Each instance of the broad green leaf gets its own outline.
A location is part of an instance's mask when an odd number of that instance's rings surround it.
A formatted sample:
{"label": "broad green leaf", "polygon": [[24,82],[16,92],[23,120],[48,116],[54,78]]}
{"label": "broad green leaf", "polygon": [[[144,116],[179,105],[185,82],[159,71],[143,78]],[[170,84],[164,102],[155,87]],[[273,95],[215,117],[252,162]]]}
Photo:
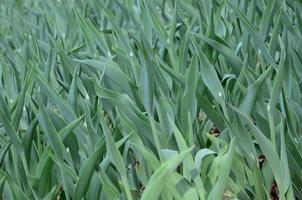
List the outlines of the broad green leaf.
{"label": "broad green leaf", "polygon": [[261,52],[261,54],[262,52],[268,61],[269,61],[270,65],[275,65],[275,64],[274,60],[269,51],[265,43],[263,38],[256,29],[255,27],[247,18],[238,8],[228,1],[228,2],[230,6],[234,11],[238,17],[243,23],[247,29],[250,35]]}
{"label": "broad green leaf", "polygon": [[88,159],[83,165],[80,170],[79,177],[79,179],[76,185],[75,194],[74,193],[75,199],[82,199],[85,195],[89,186],[90,180],[95,169],[95,168],[101,160],[105,150],[105,144],[104,137],[102,141],[100,144],[99,144],[95,151]]}
{"label": "broad green leaf", "polygon": [[23,146],[20,139],[19,138],[17,134],[17,133],[8,119],[5,114],[2,108],[0,106],[0,119],[2,124],[6,130],[8,135],[11,140],[11,141],[15,148],[19,151],[23,151]]}
{"label": "broad green leaf", "polygon": [[40,123],[43,129],[44,130],[48,140],[54,151],[60,162],[63,162],[64,160],[64,154],[65,148],[64,150],[64,145],[57,132],[47,113],[45,108],[41,101],[38,101],[40,112],[40,113],[38,117]]}
{"label": "broad green leaf", "polygon": [[192,151],[193,147],[190,148],[180,153],[180,154],[165,162],[161,165],[159,169],[157,169],[151,177],[149,181],[143,194],[142,199],[158,199],[161,193],[162,188],[165,186],[165,179],[169,178],[169,176],[174,170],[186,157]]}
{"label": "broad green leaf", "polygon": [[106,147],[109,158],[110,161],[114,164],[121,176],[125,191],[126,191],[126,195],[129,200],[133,199],[132,195],[131,194],[129,184],[127,178],[126,166],[125,165],[123,159],[121,155],[107,126],[104,122],[103,116],[101,119],[101,122],[106,141]]}
{"label": "broad green leaf", "polygon": [[264,72],[263,72],[255,82],[249,86],[247,94],[242,103],[240,106],[240,109],[244,112],[248,114],[252,114],[256,101],[258,98],[258,94],[263,84],[273,69],[274,68],[270,67]]}
{"label": "broad green leaf", "polygon": [[206,36],[202,34],[195,34],[193,35],[201,39],[206,43],[223,55],[228,61],[236,74],[239,74],[241,70],[241,68],[243,64],[242,60],[237,56],[233,50],[221,43]]}
{"label": "broad green leaf", "polygon": [[199,150],[196,154],[194,159],[195,163],[197,169],[199,170],[202,164],[202,162],[203,158],[207,156],[208,155],[215,154],[215,152],[209,149],[205,148],[200,150]]}
{"label": "broad green leaf", "polygon": [[216,101],[223,105],[225,104],[225,93],[217,74],[214,67],[209,61],[204,54],[202,50],[194,38],[191,38],[191,39],[196,51],[197,51],[200,65],[200,73],[203,81],[214,97]]}
{"label": "broad green leaf", "polygon": [[196,94],[198,79],[198,62],[196,54],[192,59],[191,64],[189,67],[189,72],[188,70],[186,81],[184,93],[182,98],[181,113],[181,119],[182,123],[185,128],[185,130],[188,130],[188,126],[191,126],[191,124],[188,124],[188,120],[187,118],[189,112],[191,118],[194,118],[196,114],[196,109],[197,105]]}
{"label": "broad green leaf", "polygon": [[252,133],[260,147],[266,158],[273,173],[278,184],[279,186],[281,183],[281,172],[280,159],[275,148],[270,140],[254,125],[249,117],[245,114],[235,108],[232,108],[235,110],[250,129],[251,134]]}
{"label": "broad green leaf", "polygon": [[226,188],[227,186],[228,179],[229,177],[228,176],[231,170],[233,157],[235,150],[235,145],[236,143],[234,139],[231,142],[228,152],[217,160],[217,165],[219,172],[217,180],[214,184],[214,186],[209,195],[208,199],[213,200],[218,199],[222,199]]}

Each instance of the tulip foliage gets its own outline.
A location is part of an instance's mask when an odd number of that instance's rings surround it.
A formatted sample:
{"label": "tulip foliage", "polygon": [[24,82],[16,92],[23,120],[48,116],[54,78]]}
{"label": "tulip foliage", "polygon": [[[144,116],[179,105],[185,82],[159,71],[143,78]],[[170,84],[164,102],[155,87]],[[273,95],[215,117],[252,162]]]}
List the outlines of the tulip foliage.
{"label": "tulip foliage", "polygon": [[302,46],[302,2],[296,0],[1,0],[0,5],[0,199],[68,200],[97,199],[189,200],[250,199],[302,199]]}

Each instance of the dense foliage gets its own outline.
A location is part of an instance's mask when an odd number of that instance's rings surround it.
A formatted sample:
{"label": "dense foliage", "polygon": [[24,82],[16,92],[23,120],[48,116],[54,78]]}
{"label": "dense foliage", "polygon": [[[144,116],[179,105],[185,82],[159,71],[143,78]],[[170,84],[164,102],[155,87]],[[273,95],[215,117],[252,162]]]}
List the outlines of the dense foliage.
{"label": "dense foliage", "polygon": [[250,199],[302,199],[302,138],[301,134],[302,110],[302,2],[293,0],[0,0],[0,193],[3,199],[109,199],[185,199],[189,200]]}

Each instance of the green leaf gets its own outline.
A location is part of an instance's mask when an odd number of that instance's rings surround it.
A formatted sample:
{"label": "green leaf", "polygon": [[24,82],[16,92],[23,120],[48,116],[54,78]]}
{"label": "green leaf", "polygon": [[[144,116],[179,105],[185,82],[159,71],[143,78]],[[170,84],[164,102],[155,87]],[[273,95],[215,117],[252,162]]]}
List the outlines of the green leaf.
{"label": "green leaf", "polygon": [[79,179],[76,185],[75,193],[74,195],[76,200],[78,200],[82,199],[85,195],[89,186],[90,181],[93,173],[96,167],[101,160],[105,150],[105,144],[104,137],[101,143],[100,143],[94,152],[83,165],[80,170]]}
{"label": "green leaf", "polygon": [[240,108],[243,112],[248,114],[252,114],[256,101],[258,98],[258,94],[263,84],[273,69],[274,68],[270,67],[264,72],[263,72],[255,82],[249,86],[247,94],[240,106]]}
{"label": "green leaf", "polygon": [[225,95],[224,90],[219,79],[214,67],[208,60],[194,38],[192,37],[191,39],[196,51],[197,51],[200,64],[201,76],[203,81],[214,97],[216,101],[223,105],[225,104]]}
{"label": "green leaf", "polygon": [[281,172],[280,159],[276,151],[276,149],[273,145],[271,141],[260,131],[258,127],[257,127],[253,124],[251,119],[245,114],[235,108],[233,108],[239,115],[241,118],[250,129],[251,134],[252,133],[260,147],[266,158],[273,173],[278,184],[279,186],[281,183]]}
{"label": "green leaf", "polygon": [[21,152],[23,151],[23,146],[21,142],[21,141],[17,135],[16,131],[15,130],[10,122],[6,116],[2,108],[0,106],[0,119],[2,123],[2,124],[6,130],[8,135],[11,140],[12,143],[17,150]]}
{"label": "green leaf", "polygon": [[158,199],[161,193],[161,191],[165,185],[165,181],[164,180],[169,178],[170,175],[174,170],[188,155],[192,151],[193,147],[190,148],[180,153],[180,154],[167,161],[163,163],[159,169],[157,169],[151,177],[147,185],[142,197],[143,200],[148,199]]}
{"label": "green leaf", "polygon": [[129,200],[133,199],[132,195],[131,194],[129,184],[127,178],[126,166],[125,165],[123,159],[121,155],[107,126],[104,122],[104,120],[102,116],[101,118],[101,122],[106,141],[106,147],[109,158],[110,161],[114,164],[121,176],[125,191],[126,191],[126,195]]}
{"label": "green leaf", "polygon": [[219,173],[217,180],[214,185],[214,186],[209,195],[208,199],[212,200],[219,199],[223,199],[223,197],[227,184],[232,165],[233,156],[235,151],[235,145],[236,143],[234,139],[231,142],[229,149],[229,150],[225,155],[221,156],[217,162]]}
{"label": "green leaf", "polygon": [[263,38],[259,33],[256,28],[247,18],[238,8],[228,1],[228,2],[230,6],[236,14],[241,21],[242,21],[246,28],[247,28],[248,32],[254,41],[257,46],[261,51],[267,60],[269,61],[270,65],[275,65],[275,64],[274,60],[269,51],[265,43]]}
{"label": "green leaf", "polygon": [[242,60],[237,56],[233,50],[221,43],[206,36],[202,34],[192,34],[195,36],[201,39],[206,43],[223,55],[227,60],[230,64],[236,74],[239,74],[241,70],[241,68],[243,64]]}
{"label": "green leaf", "polygon": [[198,62],[196,54],[192,59],[191,64],[189,67],[187,76],[186,81],[184,93],[182,98],[181,115],[181,119],[182,123],[186,130],[188,126],[191,126],[191,124],[188,124],[188,119],[187,121],[188,113],[190,113],[191,118],[194,118],[196,114],[197,102],[196,98],[196,94],[198,78]]}
{"label": "green leaf", "polygon": [[40,99],[38,102],[40,113],[38,117],[40,123],[43,129],[44,130],[48,140],[54,151],[60,162],[63,162],[64,160],[64,152],[65,150],[64,145],[57,132],[52,122],[49,117],[43,104]]}

